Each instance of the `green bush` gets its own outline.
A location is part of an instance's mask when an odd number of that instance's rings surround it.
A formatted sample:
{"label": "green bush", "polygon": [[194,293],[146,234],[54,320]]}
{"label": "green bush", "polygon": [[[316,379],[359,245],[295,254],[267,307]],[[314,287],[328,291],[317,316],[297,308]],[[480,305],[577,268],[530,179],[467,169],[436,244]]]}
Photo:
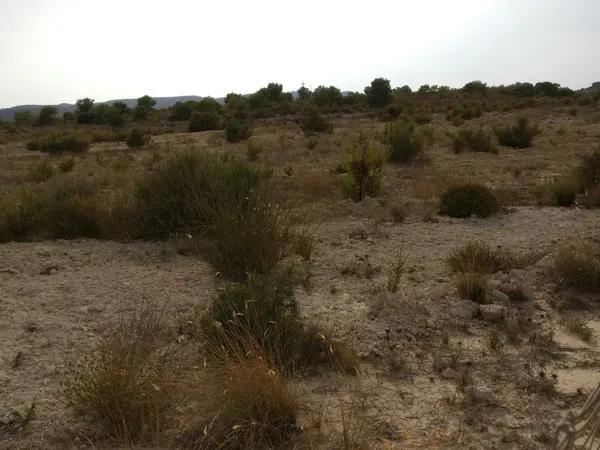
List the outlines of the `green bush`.
{"label": "green bush", "polygon": [[191,114],[190,121],[188,127],[188,132],[197,132],[204,131],[222,129],[222,122],[221,117],[218,113],[214,112],[194,112]]}
{"label": "green bush", "polygon": [[184,153],[178,155],[140,181],[136,189],[135,195],[140,213],[141,226],[147,237],[166,237],[174,233],[184,233],[195,234],[207,226],[209,209],[220,203],[231,204],[233,209],[259,185],[260,173],[246,165],[233,160],[226,160],[213,155]]}
{"label": "green bush", "polygon": [[150,141],[150,136],[145,134],[143,131],[137,128],[133,128],[129,133],[125,141],[127,146],[130,148],[140,148],[146,146]]}
{"label": "green bush", "polygon": [[408,121],[403,120],[399,120],[394,122],[386,124],[384,135],[384,142],[390,145],[390,160],[394,162],[408,162],[417,159],[421,157],[424,149],[425,137],[423,129]]}
{"label": "green bush", "polygon": [[344,174],[342,178],[342,189],[347,196],[355,201],[361,201],[366,196],[375,197],[382,191],[382,173],[383,167],[387,159],[386,153],[380,149],[375,147],[362,147],[352,149],[342,158],[341,165]]}
{"label": "green bush", "polygon": [[535,136],[539,133],[539,129],[536,124],[532,124],[526,117],[522,117],[517,120],[516,124],[497,128],[495,131],[501,145],[516,148],[526,148],[530,146]]}
{"label": "green bush", "polygon": [[225,132],[226,136],[226,140],[229,142],[237,142],[246,139],[250,137],[252,133],[251,125],[249,121],[245,119],[239,118],[230,118],[227,123]]}
{"label": "green bush", "polygon": [[61,132],[37,137],[27,143],[27,150],[39,150],[46,153],[55,154],[66,152],[78,153],[87,151],[91,144],[91,140],[89,136],[83,134],[72,132]]}
{"label": "green bush", "polygon": [[495,213],[499,208],[499,204],[497,198],[489,189],[484,186],[476,184],[463,184],[449,188],[444,194],[441,199],[439,214],[457,218],[466,218],[472,215],[483,218]]}
{"label": "green bush", "polygon": [[300,120],[300,126],[306,135],[310,135],[316,133],[320,133],[324,132],[331,133],[333,132],[333,126],[315,106],[309,105],[304,108]]}
{"label": "green bush", "polygon": [[487,127],[462,127],[453,135],[453,149],[456,154],[466,150],[477,152],[486,152],[497,153],[496,140],[493,131]]}
{"label": "green bush", "polygon": [[256,161],[258,158],[259,154],[263,151],[263,147],[259,144],[251,140],[250,139],[247,143],[247,157],[249,161]]}
{"label": "green bush", "polygon": [[380,108],[384,107],[389,104],[392,100],[392,91],[389,80],[382,78],[377,78],[372,81],[370,86],[365,87],[364,91],[367,98],[368,106],[376,108]]}

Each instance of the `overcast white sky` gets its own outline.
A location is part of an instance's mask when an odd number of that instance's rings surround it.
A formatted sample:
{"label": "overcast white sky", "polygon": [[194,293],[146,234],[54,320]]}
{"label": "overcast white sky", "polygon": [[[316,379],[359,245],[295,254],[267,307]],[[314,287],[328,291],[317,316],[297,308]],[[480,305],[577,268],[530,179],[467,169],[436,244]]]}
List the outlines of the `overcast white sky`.
{"label": "overcast white sky", "polygon": [[476,78],[491,84],[506,84],[516,81],[554,81],[578,89],[600,80],[600,0],[343,0],[101,0],[0,0],[0,107],[22,104],[54,104],[88,96],[99,101],[148,94],[153,96],[198,95],[224,96],[228,92],[250,93],[272,81],[283,83],[285,91],[298,88],[303,81],[308,88],[332,84],[344,90],[362,90],[374,77],[385,76],[395,85],[443,84],[458,87]]}

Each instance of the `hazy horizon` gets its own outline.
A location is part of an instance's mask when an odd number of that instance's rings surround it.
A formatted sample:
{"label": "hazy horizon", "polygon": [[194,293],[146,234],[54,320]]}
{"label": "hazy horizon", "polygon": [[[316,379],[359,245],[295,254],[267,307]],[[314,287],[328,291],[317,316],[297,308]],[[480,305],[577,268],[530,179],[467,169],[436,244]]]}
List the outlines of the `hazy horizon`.
{"label": "hazy horizon", "polygon": [[228,92],[251,93],[271,82],[282,83],[285,91],[293,91],[303,84],[312,89],[320,85],[334,85],[343,90],[361,91],[375,76],[389,78],[394,86],[432,84],[460,87],[470,80],[481,80],[491,85],[508,84],[518,81],[553,81],[577,90],[600,80],[600,66],[596,46],[600,36],[600,4],[597,0],[549,1],[523,0],[390,2],[379,0],[368,2],[276,2],[272,0],[245,2],[231,0],[207,4],[183,0],[169,2],[108,0],[99,5],[71,0],[0,0],[0,108],[18,105],[74,103],[78,98],[90,97],[100,101],[143,96],[166,97],[189,95],[224,97]]}

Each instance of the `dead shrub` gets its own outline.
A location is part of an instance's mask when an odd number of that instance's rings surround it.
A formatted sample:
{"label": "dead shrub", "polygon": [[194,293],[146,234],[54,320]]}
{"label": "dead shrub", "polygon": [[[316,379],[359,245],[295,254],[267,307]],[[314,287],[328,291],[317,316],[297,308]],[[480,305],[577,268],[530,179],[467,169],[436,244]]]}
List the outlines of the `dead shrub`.
{"label": "dead shrub", "polygon": [[456,280],[456,286],[459,296],[464,299],[467,299],[479,304],[484,304],[488,303],[489,290],[487,278],[479,273],[461,273]]}
{"label": "dead shrub", "polygon": [[586,342],[590,342],[593,337],[593,330],[583,319],[573,316],[565,317],[561,320],[561,325],[566,329],[572,334],[580,338]]}

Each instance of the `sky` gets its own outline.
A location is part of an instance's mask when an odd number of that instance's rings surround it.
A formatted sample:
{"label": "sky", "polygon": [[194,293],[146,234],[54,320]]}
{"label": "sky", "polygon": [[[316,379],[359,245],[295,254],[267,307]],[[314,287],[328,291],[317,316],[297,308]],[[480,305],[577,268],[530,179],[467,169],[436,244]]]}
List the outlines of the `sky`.
{"label": "sky", "polygon": [[600,0],[342,0],[101,0],[0,0],[0,107],[28,104],[74,103],[77,98],[90,97],[100,101],[118,98],[136,98],[146,94],[153,96],[195,95],[221,97],[230,92],[251,93],[271,82],[280,82],[288,92],[303,84],[312,89],[320,85],[334,85],[343,90],[362,90],[375,77],[387,77],[393,86],[435,84],[459,87],[472,80],[481,80],[493,85],[551,80],[578,90],[600,79]]}

